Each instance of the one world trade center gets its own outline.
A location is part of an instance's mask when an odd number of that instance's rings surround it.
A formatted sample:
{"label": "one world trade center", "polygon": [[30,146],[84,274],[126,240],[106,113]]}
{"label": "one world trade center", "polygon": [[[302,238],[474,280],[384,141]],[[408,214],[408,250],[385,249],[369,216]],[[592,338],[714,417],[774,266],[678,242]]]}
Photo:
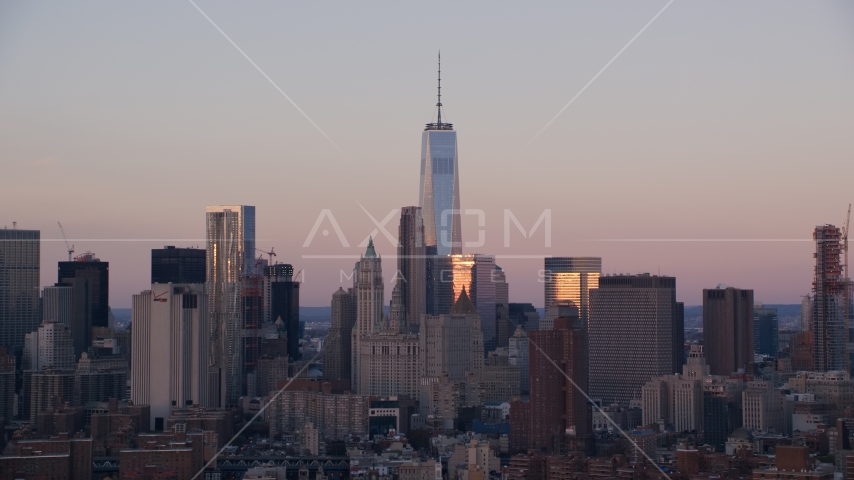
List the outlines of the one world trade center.
{"label": "one world trade center", "polygon": [[428,254],[439,255],[462,254],[459,176],[457,145],[457,136],[452,124],[443,122],[442,117],[441,88],[441,63],[439,63],[439,79],[436,123],[428,123],[422,135],[419,204],[422,210],[425,246]]}

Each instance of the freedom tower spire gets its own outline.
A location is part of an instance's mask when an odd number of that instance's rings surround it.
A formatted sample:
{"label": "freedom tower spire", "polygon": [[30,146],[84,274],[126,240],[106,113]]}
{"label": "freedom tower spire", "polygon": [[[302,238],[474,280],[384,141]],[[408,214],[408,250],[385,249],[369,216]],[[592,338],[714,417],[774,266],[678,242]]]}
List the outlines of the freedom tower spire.
{"label": "freedom tower spire", "polygon": [[438,98],[436,106],[437,114],[436,122],[427,124],[422,136],[419,205],[422,210],[425,246],[428,254],[446,255],[462,253],[458,156],[457,151],[457,137],[452,124],[442,122],[441,81],[441,58],[439,54],[438,85],[437,94]]}

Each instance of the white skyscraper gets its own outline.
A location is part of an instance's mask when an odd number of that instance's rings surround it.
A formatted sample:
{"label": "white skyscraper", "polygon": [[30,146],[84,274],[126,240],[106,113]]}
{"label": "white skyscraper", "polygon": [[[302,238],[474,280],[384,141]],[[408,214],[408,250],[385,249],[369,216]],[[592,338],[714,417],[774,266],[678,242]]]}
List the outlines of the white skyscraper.
{"label": "white skyscraper", "polygon": [[210,350],[207,305],[204,284],[152,284],[152,290],[134,296],[133,328],[132,395],[133,402],[151,405],[151,428],[162,429],[173,408],[180,408],[195,404],[205,407],[214,406],[214,399],[210,398],[208,381]]}
{"label": "white skyscraper", "polygon": [[233,206],[208,206],[206,213],[206,236],[208,311],[210,316],[211,336],[211,361],[217,373],[214,388],[219,399],[217,406],[222,407],[235,404],[243,392],[244,378],[243,366],[241,294],[241,278],[254,270],[255,233],[255,206]]}

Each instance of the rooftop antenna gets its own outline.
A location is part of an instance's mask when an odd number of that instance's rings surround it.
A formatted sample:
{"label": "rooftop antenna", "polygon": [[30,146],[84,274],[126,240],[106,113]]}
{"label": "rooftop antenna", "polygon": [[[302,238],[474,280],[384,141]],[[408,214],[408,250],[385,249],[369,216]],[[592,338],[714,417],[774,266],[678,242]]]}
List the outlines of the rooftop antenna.
{"label": "rooftop antenna", "polygon": [[441,98],[441,53],[439,50],[438,59],[438,95],[437,108],[438,110],[437,123],[440,128],[442,124],[441,116],[442,110],[441,112],[442,107]]}

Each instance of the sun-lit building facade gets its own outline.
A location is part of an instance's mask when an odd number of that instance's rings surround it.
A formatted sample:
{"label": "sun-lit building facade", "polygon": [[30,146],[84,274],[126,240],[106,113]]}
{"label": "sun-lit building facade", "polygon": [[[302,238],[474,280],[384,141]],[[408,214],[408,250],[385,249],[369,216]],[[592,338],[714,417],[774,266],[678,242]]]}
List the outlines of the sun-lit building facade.
{"label": "sun-lit building facade", "polygon": [[544,263],[545,301],[544,305],[546,309],[562,302],[572,302],[578,309],[579,318],[586,325],[589,319],[589,306],[590,290],[598,288],[602,265],[601,257],[546,257]]}

